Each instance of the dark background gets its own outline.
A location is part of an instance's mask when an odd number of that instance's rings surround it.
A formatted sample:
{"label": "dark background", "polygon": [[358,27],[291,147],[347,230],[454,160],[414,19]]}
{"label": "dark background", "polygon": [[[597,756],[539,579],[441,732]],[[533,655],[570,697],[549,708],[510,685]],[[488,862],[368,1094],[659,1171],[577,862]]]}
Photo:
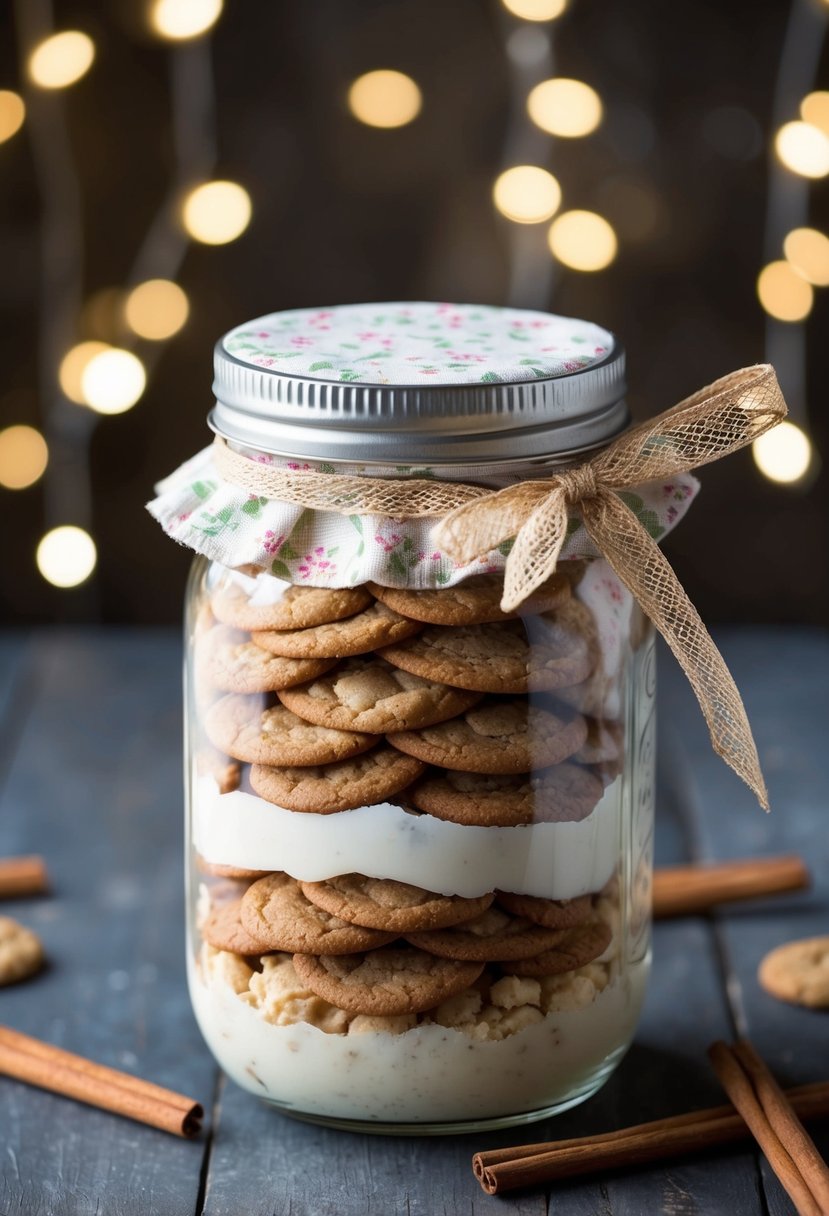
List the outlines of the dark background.
{"label": "dark background", "polygon": [[[631,409],[637,419],[660,410],[724,372],[766,358],[766,319],[754,293],[757,271],[780,250],[764,248],[775,86],[791,4],[735,0],[665,4],[663,0],[576,0],[551,28],[555,73],[590,81],[605,101],[605,122],[591,137],[570,141],[541,136],[522,115],[506,39],[520,25],[494,0],[230,0],[217,26],[197,47],[178,49],[150,35],[141,2],[55,2],[54,27],[83,29],[96,40],[97,58],[87,77],[61,93],[27,92],[30,120],[0,151],[0,427],[22,422],[48,429],[53,459],[46,477],[26,491],[0,490],[3,536],[2,612],[8,621],[85,620],[157,622],[177,620],[188,560],[142,509],[155,481],[208,441],[212,343],[227,328],[269,310],[383,299],[442,299],[531,306],[591,319],[617,332],[628,348]],[[706,621],[825,621],[829,618],[826,478],[818,471],[801,486],[775,486],[744,451],[703,471],[703,494],[665,549]],[[207,176],[233,178],[250,190],[254,219],[238,241],[216,248],[166,238],[175,276],[190,298],[191,316],[184,330],[158,349],[136,348],[151,363],[147,392],[129,413],[101,419],[63,401],[55,387],[58,357],[72,342],[101,334],[83,306],[96,292],[128,281],[144,238],[179,184],[210,161],[214,140],[217,160]],[[527,160],[547,166],[562,182],[566,207],[594,208],[613,222],[621,244],[616,262],[596,275],[557,268],[549,283],[544,225],[521,231],[494,212],[491,183],[505,165]],[[389,66],[414,76],[423,93],[423,112],[411,125],[389,132],[360,125],[348,112],[345,95],[356,75]],[[98,544],[99,566],[88,584],[68,591],[50,587],[37,572],[33,553],[43,531],[60,523],[85,523]],[[806,393],[797,391],[798,368],[778,368],[818,452],[828,450],[823,385],[829,301],[821,291],[804,326]],[[47,13],[40,0],[1,5],[0,88],[26,89],[20,51]],[[211,103],[199,109],[175,152],[176,88],[185,92],[212,61]],[[810,224],[828,225],[826,183],[809,185]],[[825,54],[816,78],[805,66],[801,94],[829,85],[829,60]],[[515,254],[538,263],[538,273],[515,275]],[[87,440],[77,437],[88,426],[90,504],[83,502]]]}

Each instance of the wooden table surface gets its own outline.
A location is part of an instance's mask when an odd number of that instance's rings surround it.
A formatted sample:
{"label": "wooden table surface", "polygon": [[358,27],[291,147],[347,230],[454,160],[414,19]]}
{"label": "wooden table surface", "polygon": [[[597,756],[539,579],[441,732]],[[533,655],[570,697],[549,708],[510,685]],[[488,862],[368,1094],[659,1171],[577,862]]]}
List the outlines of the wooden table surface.
{"label": "wooden table surface", "polygon": [[[528,1130],[428,1140],[361,1136],[325,1130],[282,1117],[223,1078],[204,1045],[190,1011],[184,977],[179,635],[171,631],[58,631],[0,637],[0,713],[2,717],[0,855],[43,852],[54,880],[53,896],[0,907],[40,932],[51,966],[37,980],[0,990],[0,1021],[200,1099],[208,1112],[206,1132],[196,1141],[184,1141],[5,1079],[0,1080],[0,1216],[94,1213],[163,1216],[426,1216],[506,1212],[529,1216],[634,1216],[710,1214],[781,1216],[794,1211],[761,1157],[749,1148],[678,1161],[502,1199],[485,1197],[470,1170],[471,1153],[482,1147],[595,1132],[722,1101],[704,1054],[709,1041],[747,1032],[786,1084],[829,1077],[829,1015],[787,1006],[763,994],[754,978],[761,955],[779,942],[829,931],[829,635],[784,629],[724,631],[718,639],[746,700],[771,793],[773,812],[766,816],[712,752],[692,695],[667,654],[660,654],[657,858],[662,864],[797,851],[807,859],[814,876],[813,892],[656,926],[654,974],[636,1043],[606,1088],[582,1107]],[[816,1133],[822,1152],[829,1153],[829,1127]]]}

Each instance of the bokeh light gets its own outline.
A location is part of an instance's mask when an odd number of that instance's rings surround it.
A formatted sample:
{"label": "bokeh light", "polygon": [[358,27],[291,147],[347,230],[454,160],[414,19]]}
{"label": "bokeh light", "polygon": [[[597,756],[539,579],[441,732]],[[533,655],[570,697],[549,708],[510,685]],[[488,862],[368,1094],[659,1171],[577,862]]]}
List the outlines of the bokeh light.
{"label": "bokeh light", "polygon": [[82,584],[92,573],[97,563],[97,551],[93,538],[83,529],[69,524],[51,530],[44,535],[37,546],[36,555],[37,566],[43,578],[56,587],[67,588]]}
{"label": "bokeh light", "polygon": [[532,121],[545,132],[561,137],[574,138],[585,136],[597,128],[601,121],[603,112],[601,100],[595,90],[584,82],[566,78],[553,78],[541,82],[532,89],[527,99],[527,110]]}
{"label": "bokeh light", "polygon": [[178,332],[186,322],[189,314],[189,305],[186,293],[173,281],[162,279],[153,279],[141,283],[130,292],[125,303],[125,318],[131,329],[141,337],[151,340],[164,340]]}
{"label": "bokeh light", "polygon": [[778,483],[790,483],[798,481],[807,473],[812,460],[812,445],[807,435],[796,425],[788,421],[784,421],[752,442],[752,454],[756,465],[763,475]]}
{"label": "bokeh light", "polygon": [[572,210],[563,213],[554,220],[549,230],[548,241],[551,252],[561,264],[579,271],[592,272],[604,269],[615,259],[618,245],[615,232],[606,219],[596,213],[584,210]]}
{"label": "bokeh light", "polygon": [[56,89],[70,86],[83,77],[92,65],[95,55],[95,47],[91,38],[81,31],[69,30],[52,35],[41,42],[32,52],[29,59],[29,74],[34,84],[47,89]]}
{"label": "bokeh light", "polygon": [[59,367],[59,383],[64,394],[72,401],[78,404],[85,404],[85,399],[82,387],[82,377],[89,363],[94,357],[110,348],[109,344],[102,341],[86,341],[78,344],[70,349],[64,357]]}
{"label": "bokeh light", "polygon": [[129,409],[138,401],[146,386],[146,374],[142,363],[133,353],[122,349],[111,347],[94,355],[85,368],[81,377],[81,389],[84,402],[97,413],[111,415],[122,413]]}
{"label": "bokeh light", "polygon": [[803,320],[811,310],[813,302],[813,290],[809,283],[786,261],[780,260],[768,264],[761,271],[757,280],[757,295],[764,310],[775,319],[787,322],[797,322]]}
{"label": "bokeh light", "polygon": [[799,175],[814,179],[825,177],[829,172],[829,137],[822,130],[808,122],[795,121],[783,125],[778,132],[775,141],[775,146],[778,157],[787,168]]}
{"label": "bokeh light", "polygon": [[800,108],[801,118],[807,123],[818,128],[825,134],[829,135],[829,91],[816,91],[807,95],[801,103]]}
{"label": "bokeh light", "polygon": [[784,251],[786,259],[797,272],[810,283],[819,286],[829,285],[829,237],[814,228],[803,227],[790,231],[784,241]]}
{"label": "bokeh light", "polygon": [[370,126],[389,129],[403,126],[414,120],[421,110],[422,98],[420,89],[412,78],[400,71],[383,69],[369,72],[356,79],[349,88],[348,104],[353,116],[361,122]]}
{"label": "bokeh light", "polygon": [[223,7],[223,0],[156,0],[151,12],[150,21],[155,32],[165,38],[178,41],[193,38],[206,33],[215,23],[221,14]]}
{"label": "bokeh light", "polygon": [[25,105],[22,98],[16,93],[10,90],[0,90],[0,143],[10,139],[21,127],[25,118]]}
{"label": "bokeh light", "polygon": [[520,223],[536,223],[549,219],[557,210],[561,201],[561,188],[556,178],[546,170],[538,166],[521,165],[510,168],[499,175],[493,186],[493,201],[499,212],[512,221]]}
{"label": "bokeh light", "polygon": [[12,425],[0,431],[0,484],[7,489],[24,489],[36,483],[45,471],[48,461],[48,448],[45,440],[39,431],[29,425]]}
{"label": "bokeh light", "polygon": [[524,20],[541,22],[552,20],[558,17],[566,10],[567,0],[502,0],[504,7],[512,14]]}
{"label": "bokeh light", "polygon": [[228,243],[238,238],[248,226],[252,212],[251,200],[247,191],[237,183],[225,180],[218,180],[205,183],[193,189],[185,200],[182,213],[184,227],[192,238],[204,244],[219,245]]}

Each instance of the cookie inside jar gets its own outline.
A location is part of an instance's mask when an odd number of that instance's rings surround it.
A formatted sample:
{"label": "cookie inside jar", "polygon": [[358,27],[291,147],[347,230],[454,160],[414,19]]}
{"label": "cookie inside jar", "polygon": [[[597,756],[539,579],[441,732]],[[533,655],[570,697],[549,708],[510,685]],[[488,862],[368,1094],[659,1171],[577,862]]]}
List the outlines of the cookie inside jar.
{"label": "cookie inside jar", "polygon": [[631,663],[644,663],[650,642],[634,604],[603,561],[572,560],[514,614],[500,608],[503,579],[497,574],[475,576],[446,589],[391,588],[373,582],[350,590],[301,587],[264,572],[203,564],[191,614],[190,720],[194,741],[190,778],[194,892],[189,959],[193,999],[202,1032],[236,1082],[289,1111],[350,1126],[494,1126],[522,1114],[562,1109],[599,1085],[631,1040],[647,974],[648,839],[631,840],[625,771],[630,745]]}

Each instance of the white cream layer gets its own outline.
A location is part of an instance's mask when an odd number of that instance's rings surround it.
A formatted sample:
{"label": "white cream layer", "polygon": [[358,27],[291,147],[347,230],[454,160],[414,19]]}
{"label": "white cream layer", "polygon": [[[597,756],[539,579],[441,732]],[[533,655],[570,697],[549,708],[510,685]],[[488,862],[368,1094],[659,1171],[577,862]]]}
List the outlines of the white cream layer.
{"label": "white cream layer", "polygon": [[282,870],[301,880],[316,881],[351,872],[402,881],[437,892],[472,897],[495,889],[561,900],[600,890],[609,880],[620,857],[621,779],[612,782],[591,814],[581,822],[547,823],[504,828],[458,825],[387,803],[326,815],[289,811],[242,790],[220,795],[215,779],[206,774],[194,782],[193,837],[196,849],[208,862],[256,870]]}
{"label": "white cream layer", "polygon": [[606,987],[591,1005],[572,1011],[551,1013],[541,1022],[499,1041],[474,1041],[458,1030],[437,1025],[420,1026],[399,1035],[376,1031],[357,1036],[329,1034],[307,1023],[279,1026],[268,1023],[224,982],[205,985],[192,958],[189,964],[191,997],[201,1031],[222,1068],[243,1088],[302,1113],[338,1118],[395,1122],[442,1121],[487,1118],[540,1109],[584,1088],[606,1059],[631,1041],[643,998],[648,968],[646,961],[629,968],[625,976]]}

